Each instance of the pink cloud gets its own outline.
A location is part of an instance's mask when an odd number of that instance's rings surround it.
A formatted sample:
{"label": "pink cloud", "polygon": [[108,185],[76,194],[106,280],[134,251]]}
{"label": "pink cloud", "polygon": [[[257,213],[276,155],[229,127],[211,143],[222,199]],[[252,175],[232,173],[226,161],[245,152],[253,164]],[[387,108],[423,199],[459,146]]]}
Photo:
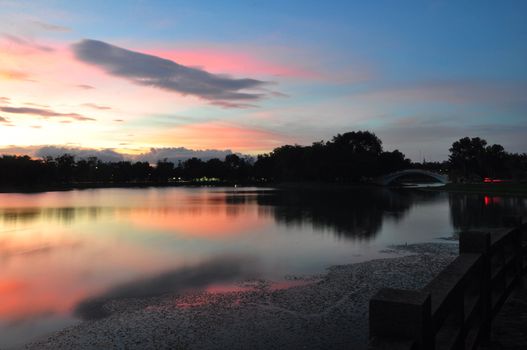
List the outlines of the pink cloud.
{"label": "pink cloud", "polygon": [[246,53],[222,49],[208,49],[199,48],[195,49],[187,49],[165,50],[161,49],[145,50],[144,52],[165,58],[187,66],[199,67],[213,73],[219,74],[223,73],[281,77],[310,79],[319,78],[319,74],[317,72],[288,64],[278,63]]}

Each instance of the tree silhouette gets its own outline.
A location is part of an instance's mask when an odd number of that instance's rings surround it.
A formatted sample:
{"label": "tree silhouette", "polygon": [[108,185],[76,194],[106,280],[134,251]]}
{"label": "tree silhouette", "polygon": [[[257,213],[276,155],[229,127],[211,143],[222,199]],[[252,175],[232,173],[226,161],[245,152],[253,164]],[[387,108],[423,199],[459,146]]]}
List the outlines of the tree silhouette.
{"label": "tree silhouette", "polygon": [[453,169],[459,171],[464,178],[469,179],[475,176],[482,176],[484,163],[485,149],[487,142],[479,137],[471,138],[465,137],[453,143],[451,148],[449,149],[450,153],[449,160]]}
{"label": "tree silhouette", "polygon": [[373,156],[378,156],[382,151],[382,142],[375,134],[368,131],[359,131],[355,132],[348,132],[343,134],[339,134],[334,136],[331,143],[338,149],[348,152],[352,154],[369,154]]}
{"label": "tree silhouette", "polygon": [[525,164],[526,155],[511,154],[506,152],[502,145],[494,144],[487,147],[487,141],[478,137],[472,138],[465,137],[451,144],[449,160],[451,178],[462,180],[481,180],[482,178],[489,177],[521,178],[525,176],[525,171],[527,168]]}
{"label": "tree silhouette", "polygon": [[121,161],[117,162],[103,162],[95,157],[76,159],[72,154],[65,154],[55,158],[32,159],[28,156],[18,156],[6,155],[0,157],[0,186],[28,187],[73,185],[86,186],[102,184],[114,185],[127,184],[164,184],[182,181],[198,182],[203,181],[239,183],[247,182],[258,183],[300,181],[352,183],[367,182],[375,177],[395,171],[412,167],[441,172],[449,171],[452,179],[480,180],[484,177],[499,177],[521,179],[527,178],[527,154],[510,154],[500,145],[487,145],[487,141],[478,137],[472,138],[465,137],[452,144],[448,163],[433,162],[412,164],[400,150],[384,151],[381,140],[373,133],[368,131],[354,131],[337,135],[327,142],[322,141],[316,142],[309,146],[293,145],[286,145],[275,148],[272,152],[256,156],[256,162],[250,158],[234,154],[227,155],[223,160],[216,158],[205,161],[197,158],[191,158],[175,164],[164,159],[159,161],[154,165],[144,162]]}

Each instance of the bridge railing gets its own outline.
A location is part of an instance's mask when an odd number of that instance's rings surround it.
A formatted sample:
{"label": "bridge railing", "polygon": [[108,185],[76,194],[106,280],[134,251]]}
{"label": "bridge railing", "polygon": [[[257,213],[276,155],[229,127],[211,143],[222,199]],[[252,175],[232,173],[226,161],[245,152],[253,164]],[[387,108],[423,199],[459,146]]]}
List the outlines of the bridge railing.
{"label": "bridge railing", "polygon": [[395,180],[401,177],[408,175],[424,175],[433,178],[438,181],[444,184],[448,183],[448,176],[441,174],[432,172],[427,170],[419,169],[405,169],[407,170],[402,170],[387,174],[379,177],[374,180],[374,183],[385,186],[388,185]]}
{"label": "bridge railing", "polygon": [[527,271],[527,225],[519,222],[515,228],[490,232],[464,232],[460,234],[459,256],[426,286],[419,290],[382,289],[370,299],[369,318],[370,337],[369,350],[389,349],[422,350],[445,349],[476,349],[479,345],[489,342],[491,322],[513,289],[522,283],[522,277]]}

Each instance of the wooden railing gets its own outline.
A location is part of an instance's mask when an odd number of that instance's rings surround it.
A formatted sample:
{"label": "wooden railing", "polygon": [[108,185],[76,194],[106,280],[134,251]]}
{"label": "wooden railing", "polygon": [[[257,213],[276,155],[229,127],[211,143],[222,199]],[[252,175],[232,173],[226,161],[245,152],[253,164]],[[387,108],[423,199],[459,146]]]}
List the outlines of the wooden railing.
{"label": "wooden railing", "polygon": [[489,342],[492,320],[514,288],[521,285],[523,276],[527,271],[527,224],[522,224],[521,219],[514,222],[515,229],[495,230],[491,232],[464,232],[460,234],[459,256],[425,287],[419,290],[382,289],[370,299],[369,312],[370,350],[391,349],[420,350],[475,349],[480,345]]}

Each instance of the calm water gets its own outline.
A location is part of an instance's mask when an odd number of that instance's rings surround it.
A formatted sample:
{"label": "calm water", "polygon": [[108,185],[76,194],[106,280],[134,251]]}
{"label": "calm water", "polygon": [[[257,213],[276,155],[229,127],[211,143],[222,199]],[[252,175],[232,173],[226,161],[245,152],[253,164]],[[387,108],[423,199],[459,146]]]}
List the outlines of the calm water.
{"label": "calm water", "polygon": [[150,296],[190,289],[225,290],[233,287],[235,281],[254,278],[263,278],[279,281],[288,275],[320,273],[330,265],[362,261],[383,256],[379,251],[391,244],[432,241],[466,228],[499,226],[504,216],[526,214],[526,199],[441,193],[407,190],[368,189],[327,192],[280,192],[258,189],[221,189],[167,188],[161,189],[106,189],[30,194],[0,194],[0,347],[11,347],[88,318],[99,317],[98,311],[90,307],[93,298],[112,298]]}

